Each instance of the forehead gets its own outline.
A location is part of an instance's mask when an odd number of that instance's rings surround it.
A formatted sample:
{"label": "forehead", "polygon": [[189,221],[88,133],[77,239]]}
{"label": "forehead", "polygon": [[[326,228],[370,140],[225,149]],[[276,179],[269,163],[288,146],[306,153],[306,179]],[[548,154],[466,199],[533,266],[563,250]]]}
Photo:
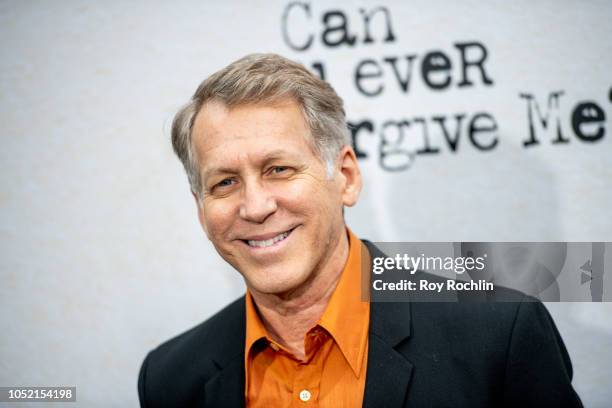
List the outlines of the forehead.
{"label": "forehead", "polygon": [[192,141],[199,160],[203,167],[229,161],[237,155],[254,157],[269,154],[272,149],[278,154],[284,151],[288,153],[303,154],[312,153],[310,142],[310,130],[305,122],[300,106],[293,100],[287,99],[277,103],[261,105],[248,104],[229,108],[224,104],[219,102],[210,102],[204,105],[195,118],[192,133]]}

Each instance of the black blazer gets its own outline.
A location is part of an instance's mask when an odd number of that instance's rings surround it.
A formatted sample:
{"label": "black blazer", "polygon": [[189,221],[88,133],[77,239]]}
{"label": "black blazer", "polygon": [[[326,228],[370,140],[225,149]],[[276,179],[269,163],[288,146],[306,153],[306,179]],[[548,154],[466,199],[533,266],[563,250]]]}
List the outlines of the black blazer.
{"label": "black blazer", "polygon": [[[371,302],[367,374],[363,408],[430,407],[582,407],[581,402],[571,385],[572,369],[567,351],[550,315],[541,303],[516,292],[506,290],[503,295],[517,298],[515,302],[481,303]],[[138,388],[141,407],[244,407],[244,389],[245,301],[243,296],[203,323],[161,345],[149,353],[143,362],[138,381]],[[369,242],[370,252],[379,252]]]}

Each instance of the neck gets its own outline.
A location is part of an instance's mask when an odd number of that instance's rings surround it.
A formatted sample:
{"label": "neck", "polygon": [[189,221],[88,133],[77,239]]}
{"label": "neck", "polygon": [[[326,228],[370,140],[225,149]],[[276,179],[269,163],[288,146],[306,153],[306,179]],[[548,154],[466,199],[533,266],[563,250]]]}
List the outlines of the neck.
{"label": "neck", "polygon": [[307,331],[313,327],[323,314],[340,278],[348,257],[349,249],[349,243],[347,233],[343,230],[334,248],[309,279],[297,288],[289,292],[280,294],[265,294],[249,288],[254,301],[257,306],[260,318],[269,334],[272,338],[301,360],[305,359],[304,340]]}

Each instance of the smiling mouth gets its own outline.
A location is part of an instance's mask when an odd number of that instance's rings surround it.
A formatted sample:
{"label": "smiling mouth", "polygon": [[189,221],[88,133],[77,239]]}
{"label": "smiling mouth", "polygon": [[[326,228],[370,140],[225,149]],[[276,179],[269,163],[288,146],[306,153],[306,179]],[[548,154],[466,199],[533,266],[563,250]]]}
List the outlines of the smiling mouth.
{"label": "smiling mouth", "polygon": [[249,247],[258,248],[266,248],[274,245],[286,239],[291,233],[295,228],[284,232],[272,238],[265,240],[243,240]]}

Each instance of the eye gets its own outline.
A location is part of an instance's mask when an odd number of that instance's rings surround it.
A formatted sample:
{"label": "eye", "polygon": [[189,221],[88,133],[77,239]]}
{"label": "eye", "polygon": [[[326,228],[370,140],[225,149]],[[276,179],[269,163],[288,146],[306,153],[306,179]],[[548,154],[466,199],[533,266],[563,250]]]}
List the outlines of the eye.
{"label": "eye", "polygon": [[234,184],[235,182],[236,181],[230,178],[227,178],[214,185],[215,189],[217,187],[221,187],[221,188],[230,186]]}
{"label": "eye", "polygon": [[286,171],[288,168],[284,166],[276,166],[272,168],[272,173],[278,174]]}
{"label": "eye", "polygon": [[265,174],[272,179],[276,179],[283,180],[287,179],[294,175],[296,170],[295,167],[282,165],[276,165],[268,168]]}

